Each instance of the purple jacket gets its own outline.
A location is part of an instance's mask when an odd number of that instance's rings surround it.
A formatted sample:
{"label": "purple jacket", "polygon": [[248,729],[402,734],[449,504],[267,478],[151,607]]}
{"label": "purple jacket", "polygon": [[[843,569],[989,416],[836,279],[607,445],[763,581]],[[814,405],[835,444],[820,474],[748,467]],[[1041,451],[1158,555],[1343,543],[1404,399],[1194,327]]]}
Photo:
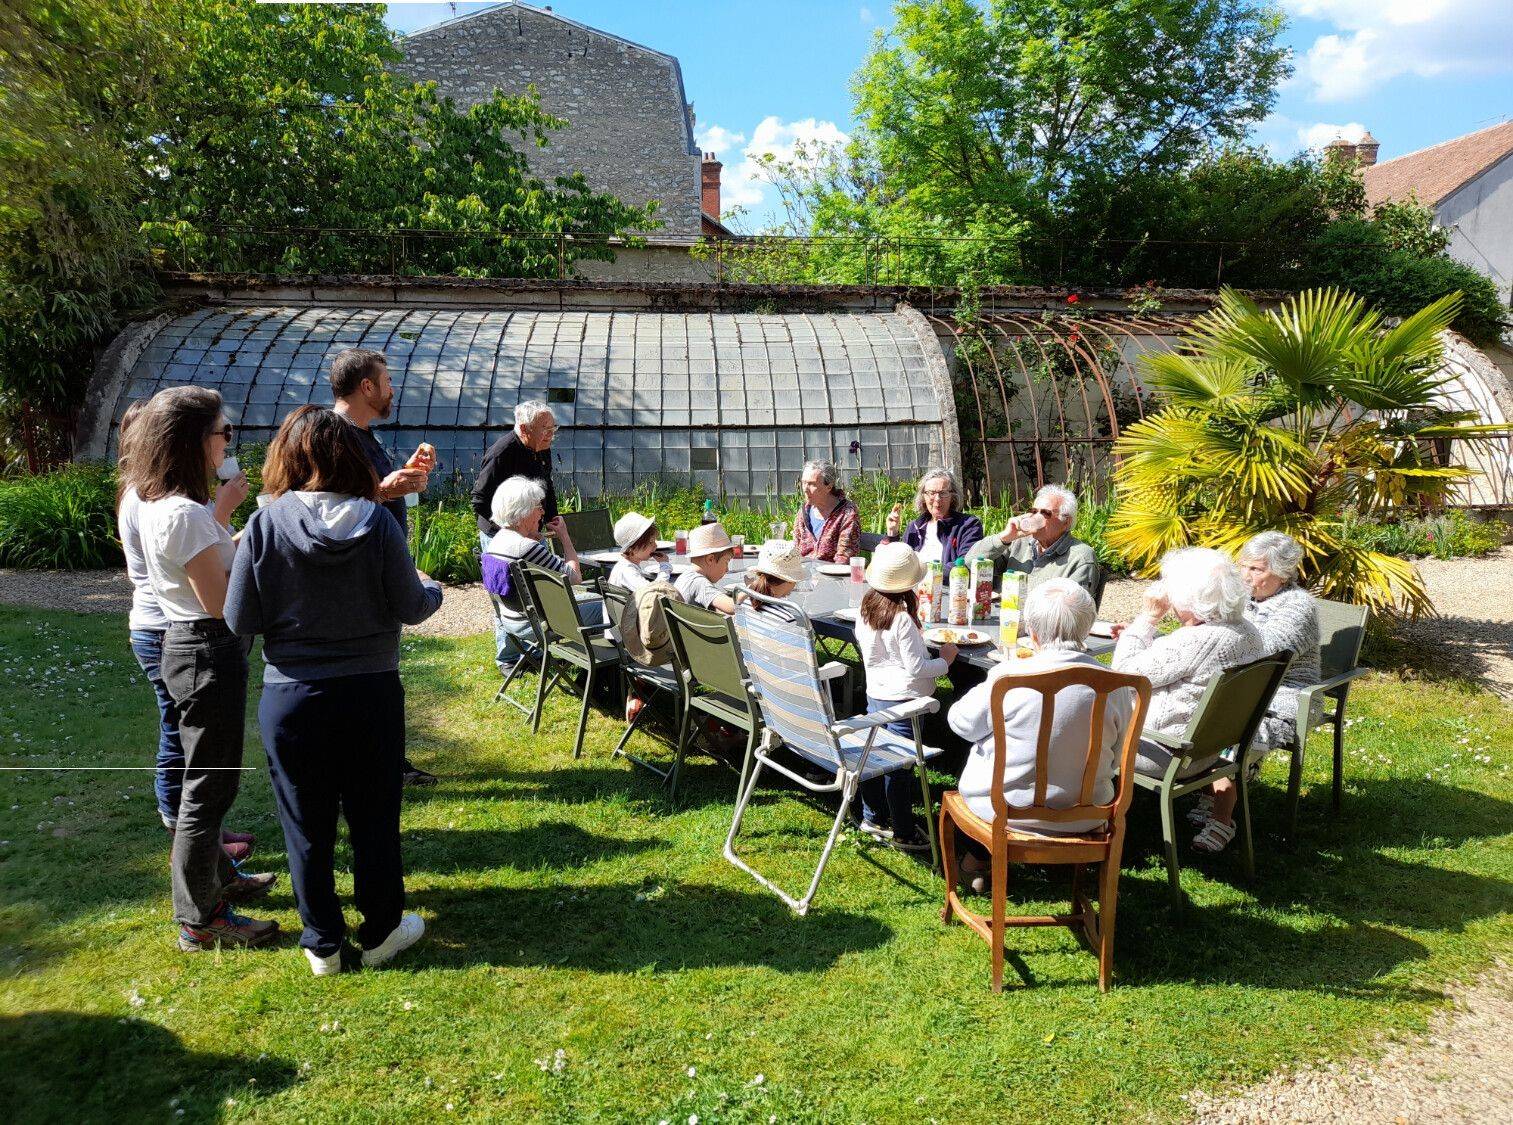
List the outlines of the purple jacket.
{"label": "purple jacket", "polygon": [[[948,567],[958,558],[965,558],[973,546],[983,537],[984,529],[978,517],[964,512],[955,512],[939,523],[938,533],[941,541],[943,566]],[[912,548],[917,551],[924,546],[929,517],[920,517],[909,524],[905,529],[903,539]]]}

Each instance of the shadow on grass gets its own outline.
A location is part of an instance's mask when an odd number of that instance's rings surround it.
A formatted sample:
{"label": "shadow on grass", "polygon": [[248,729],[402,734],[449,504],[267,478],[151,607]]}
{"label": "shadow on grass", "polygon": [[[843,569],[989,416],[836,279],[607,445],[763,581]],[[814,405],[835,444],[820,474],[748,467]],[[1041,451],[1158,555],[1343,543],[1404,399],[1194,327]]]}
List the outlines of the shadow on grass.
{"label": "shadow on grass", "polygon": [[454,872],[495,870],[505,868],[525,871],[543,868],[568,869],[591,865],[602,860],[662,847],[663,841],[653,838],[628,839],[588,832],[572,823],[553,821],[517,829],[424,829],[421,839],[408,842],[404,852],[408,871]]}
{"label": "shadow on grass", "polygon": [[815,972],[827,969],[843,956],[879,946],[892,937],[891,927],[865,915],[821,908],[806,918],[797,918],[772,895],[701,885],[648,885],[570,886],[524,889],[429,889],[412,894],[412,902],[437,915],[425,944],[410,963],[413,967],[454,967],[477,964],[566,968],[615,973],[636,973],[733,966],[765,967],[784,972]]}
{"label": "shadow on grass", "polygon": [[1372,622],[1362,656],[1363,662],[1376,669],[1395,672],[1427,681],[1488,688],[1506,699],[1513,698],[1513,683],[1509,679],[1508,653],[1513,652],[1513,624],[1455,616],[1433,616],[1413,622]]}
{"label": "shadow on grass", "polygon": [[245,1099],[251,1092],[263,1097],[293,1084],[297,1074],[292,1064],[269,1058],[259,1060],[191,1051],[171,1032],[149,1021],[61,1011],[38,1011],[0,1018],[0,1118],[13,1125],[25,1122],[114,1122],[144,1120],[211,1122],[228,1118],[225,1098]]}

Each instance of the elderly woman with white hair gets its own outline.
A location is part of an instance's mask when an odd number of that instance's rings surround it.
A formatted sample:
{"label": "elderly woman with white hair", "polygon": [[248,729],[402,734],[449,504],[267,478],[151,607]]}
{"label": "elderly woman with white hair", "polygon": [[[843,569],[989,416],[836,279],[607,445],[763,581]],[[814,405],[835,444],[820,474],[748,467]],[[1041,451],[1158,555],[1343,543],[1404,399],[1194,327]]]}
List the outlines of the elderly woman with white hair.
{"label": "elderly woman with white hair", "polygon": [[[1267,656],[1286,651],[1295,654],[1258,730],[1251,750],[1269,750],[1288,744],[1295,738],[1299,690],[1320,680],[1320,630],[1316,601],[1297,581],[1304,551],[1296,541],[1282,532],[1266,531],[1246,541],[1237,556],[1240,575],[1250,594],[1245,617],[1260,631]],[[1189,815],[1190,820],[1204,829],[1210,822],[1231,828],[1238,791],[1232,780],[1226,779],[1214,783],[1212,795],[1203,795]],[[1225,836],[1218,829],[1213,838]],[[1222,849],[1223,841],[1211,850]]]}
{"label": "elderly woman with white hair", "polygon": [[[1176,737],[1184,732],[1212,676],[1223,669],[1258,659],[1268,651],[1259,631],[1246,617],[1247,592],[1237,567],[1223,552],[1205,548],[1186,548],[1168,552],[1161,562],[1161,581],[1146,589],[1142,612],[1121,631],[1112,659],[1113,670],[1148,677],[1153,689],[1144,730]],[[1151,740],[1142,741],[1135,768],[1148,776],[1161,777],[1172,760],[1171,753]],[[1206,827],[1193,844],[1201,850],[1218,851],[1234,836],[1233,826]],[[1169,634],[1157,636],[1158,626],[1170,613],[1182,624]],[[1201,759],[1188,764],[1184,777],[1205,770],[1215,759]]]}
{"label": "elderly woman with white hair", "polygon": [[1051,578],[1069,578],[1091,594],[1098,589],[1099,564],[1093,548],[1070,533],[1076,518],[1078,503],[1075,494],[1061,485],[1047,484],[1036,493],[1030,511],[1013,518],[1003,532],[982,539],[971,551],[972,557],[988,557],[1000,568],[1027,574],[1029,590]]}
{"label": "elderly woman with white hair", "polygon": [[[915,498],[916,518],[902,530],[902,537],[926,565],[938,561],[946,571],[956,559],[966,558],[983,536],[983,528],[979,517],[960,511],[961,495],[953,474],[942,468],[929,470],[920,480]],[[887,518],[885,542],[900,538],[903,510],[902,504],[895,504]]]}
{"label": "elderly woman with white hair", "polygon": [[[546,491],[541,482],[516,475],[499,484],[492,497],[489,517],[500,529],[490,538],[481,559],[483,586],[496,597],[495,626],[497,661],[502,672],[506,672],[522,657],[535,654],[535,636],[526,618],[522,593],[515,585],[509,564],[533,565],[568,576],[575,583],[582,580],[576,556],[561,558],[540,539]],[[586,623],[603,623],[602,603],[583,603],[579,610]]]}
{"label": "elderly woman with white hair", "polygon": [[[977,685],[950,708],[947,719],[953,731],[973,744],[957,786],[971,811],[990,823],[994,817],[990,793],[993,784],[994,744],[991,698],[993,683],[1007,676],[1056,670],[1070,665],[1101,666],[1085,649],[1085,641],[1097,613],[1088,591],[1067,577],[1049,577],[1027,596],[1022,619],[1035,655],[997,665],[984,683]],[[1087,758],[1094,690],[1081,686],[1064,688],[1056,697],[1047,758],[1046,804],[1056,809],[1078,804]],[[1043,696],[1031,688],[1015,688],[1004,695],[1005,739],[1004,797],[1011,806],[1034,804],[1037,753]],[[1113,801],[1118,748],[1132,716],[1134,700],[1129,690],[1114,692],[1105,705],[1100,753],[1092,796],[1095,804]],[[1013,822],[1015,830],[1053,835],[1086,832],[1098,827],[1097,822],[1044,822],[1026,819]],[[969,852],[962,865],[963,879],[969,882],[986,875],[985,853]]]}
{"label": "elderly woman with white hair", "polygon": [[803,499],[795,524],[795,542],[801,557],[814,557],[817,561],[843,564],[860,551],[860,514],[856,504],[848,499],[839,484],[839,472],[832,461],[821,459],[807,461],[803,467],[799,483]]}

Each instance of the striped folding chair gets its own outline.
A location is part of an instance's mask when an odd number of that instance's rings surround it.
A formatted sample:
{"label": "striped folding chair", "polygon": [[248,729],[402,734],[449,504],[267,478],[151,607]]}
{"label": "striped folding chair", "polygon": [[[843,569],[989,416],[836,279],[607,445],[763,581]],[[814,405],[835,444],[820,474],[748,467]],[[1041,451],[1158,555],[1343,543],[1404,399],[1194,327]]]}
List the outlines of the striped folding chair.
{"label": "striped folding chair", "polygon": [[[725,858],[773,892],[801,917],[809,909],[859,784],[892,771],[913,767],[917,772],[923,793],[933,861],[939,864],[933,810],[926,772],[926,759],[940,751],[921,745],[920,718],[939,709],[934,698],[912,700],[891,709],[838,722],[833,716],[827,682],[847,672],[844,665],[832,662],[820,667],[816,658],[816,637],[807,615],[791,603],[743,590],[739,595],[736,625],[751,692],[759,707],[763,724],[762,739],[748,748],[748,766],[724,850]],[[802,897],[791,896],[735,853],[735,844],[748,803],[765,769],[774,770],[811,794],[840,794],[839,806],[816,869]],[[814,781],[774,758],[780,747],[833,776],[829,781]],[[888,722],[912,720],[913,739],[904,738],[884,729]]]}

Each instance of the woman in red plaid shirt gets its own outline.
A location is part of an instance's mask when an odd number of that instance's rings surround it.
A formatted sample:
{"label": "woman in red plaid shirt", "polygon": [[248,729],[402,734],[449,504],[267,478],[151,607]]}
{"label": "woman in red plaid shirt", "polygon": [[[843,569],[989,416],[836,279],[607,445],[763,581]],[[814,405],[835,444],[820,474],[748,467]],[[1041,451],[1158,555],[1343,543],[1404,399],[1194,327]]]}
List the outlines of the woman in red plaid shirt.
{"label": "woman in red plaid shirt", "polygon": [[860,550],[860,521],[858,508],[837,486],[838,474],[836,466],[828,460],[810,460],[804,465],[799,485],[804,498],[795,525],[795,540],[801,556],[814,558],[822,562],[845,563]]}

